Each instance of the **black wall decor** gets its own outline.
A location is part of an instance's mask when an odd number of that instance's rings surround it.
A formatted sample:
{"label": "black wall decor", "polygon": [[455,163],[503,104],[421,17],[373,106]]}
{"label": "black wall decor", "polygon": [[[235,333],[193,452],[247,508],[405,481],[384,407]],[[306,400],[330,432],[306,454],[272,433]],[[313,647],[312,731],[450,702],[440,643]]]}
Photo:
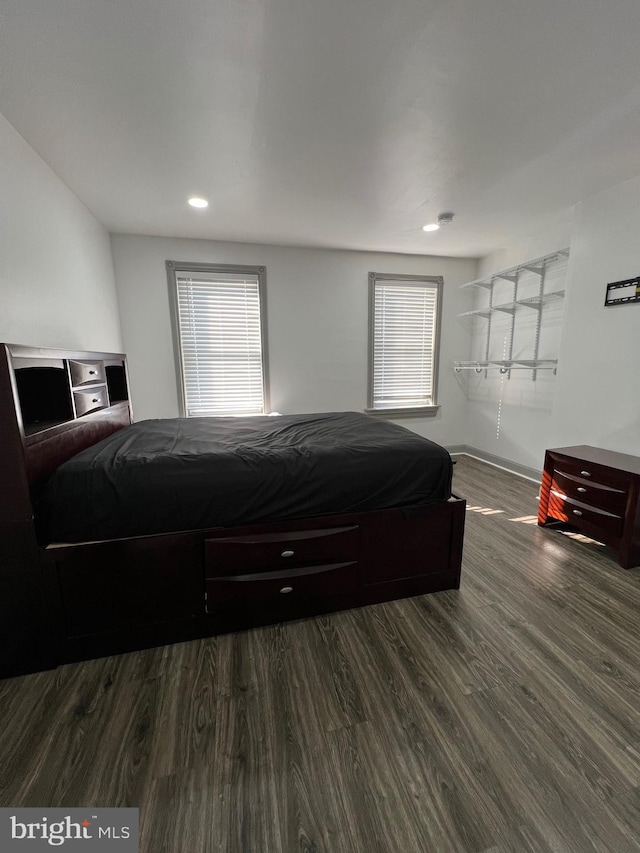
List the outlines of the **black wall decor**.
{"label": "black wall decor", "polygon": [[640,276],[634,278],[608,284],[607,285],[605,300],[605,307],[617,305],[623,305],[636,303],[640,303]]}

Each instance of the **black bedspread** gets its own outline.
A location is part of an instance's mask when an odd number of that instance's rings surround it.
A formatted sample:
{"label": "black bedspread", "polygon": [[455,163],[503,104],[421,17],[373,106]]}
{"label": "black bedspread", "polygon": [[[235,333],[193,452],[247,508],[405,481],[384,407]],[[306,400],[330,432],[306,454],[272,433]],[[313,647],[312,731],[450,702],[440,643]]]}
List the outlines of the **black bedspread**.
{"label": "black bedspread", "polygon": [[445,449],[397,425],[363,414],[346,412],[272,417],[167,419],[138,422],[121,430],[69,460],[55,472],[44,492],[38,514],[48,541],[71,542],[124,537],[259,522],[398,507],[414,507],[445,500],[450,496],[452,463]]}

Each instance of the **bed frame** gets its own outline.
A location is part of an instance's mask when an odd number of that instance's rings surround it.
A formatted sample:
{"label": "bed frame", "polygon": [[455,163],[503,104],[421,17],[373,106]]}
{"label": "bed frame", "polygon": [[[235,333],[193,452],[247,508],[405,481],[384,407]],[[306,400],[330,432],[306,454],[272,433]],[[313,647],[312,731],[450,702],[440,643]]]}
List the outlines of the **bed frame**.
{"label": "bed frame", "polygon": [[0,445],[2,452],[0,491],[0,678],[54,667],[61,663],[108,655],[410,596],[459,587],[466,502],[456,496],[410,517],[400,509],[326,516],[231,528],[218,528],[77,544],[52,544],[39,540],[34,505],[43,483],[65,460],[132,422],[125,354],[55,350],[0,344]]}

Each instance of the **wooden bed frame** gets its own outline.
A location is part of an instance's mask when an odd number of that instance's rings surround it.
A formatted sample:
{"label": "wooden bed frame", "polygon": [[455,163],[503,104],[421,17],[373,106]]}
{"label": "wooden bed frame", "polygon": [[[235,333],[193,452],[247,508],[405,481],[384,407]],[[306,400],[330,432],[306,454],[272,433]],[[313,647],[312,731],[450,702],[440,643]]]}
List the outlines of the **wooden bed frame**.
{"label": "wooden bed frame", "polygon": [[[63,351],[0,344],[0,445],[2,449],[0,499],[0,677],[42,670],[67,662],[123,652],[400,598],[459,587],[466,502],[456,496],[410,517],[400,509],[326,516],[231,528],[218,528],[77,544],[39,543],[33,506],[42,484],[61,463],[131,422],[125,354]],[[39,372],[46,378],[25,389],[24,378],[40,374],[26,367],[55,368]],[[57,380],[49,391],[50,376]]]}

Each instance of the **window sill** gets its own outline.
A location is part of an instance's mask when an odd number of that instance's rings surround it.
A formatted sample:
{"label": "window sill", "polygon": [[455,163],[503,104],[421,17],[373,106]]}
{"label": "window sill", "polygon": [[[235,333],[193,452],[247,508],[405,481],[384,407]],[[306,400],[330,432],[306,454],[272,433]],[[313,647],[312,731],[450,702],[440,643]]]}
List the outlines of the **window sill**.
{"label": "window sill", "polygon": [[404,417],[435,417],[440,409],[440,405],[432,405],[430,406],[393,408],[377,409],[366,408],[365,412],[370,415],[397,420]]}

